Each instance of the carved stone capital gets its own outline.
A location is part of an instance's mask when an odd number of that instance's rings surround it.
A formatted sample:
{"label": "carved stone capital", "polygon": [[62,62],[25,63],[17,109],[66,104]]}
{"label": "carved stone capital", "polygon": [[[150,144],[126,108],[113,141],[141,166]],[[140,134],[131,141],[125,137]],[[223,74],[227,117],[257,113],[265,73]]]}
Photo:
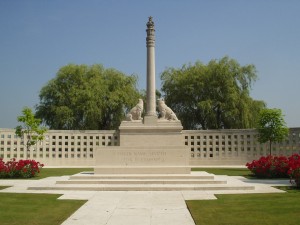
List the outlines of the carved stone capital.
{"label": "carved stone capital", "polygon": [[155,45],[155,34],[154,23],[151,16],[150,15],[149,20],[147,23],[147,30],[146,28],[147,35],[146,39],[147,47],[154,47]]}

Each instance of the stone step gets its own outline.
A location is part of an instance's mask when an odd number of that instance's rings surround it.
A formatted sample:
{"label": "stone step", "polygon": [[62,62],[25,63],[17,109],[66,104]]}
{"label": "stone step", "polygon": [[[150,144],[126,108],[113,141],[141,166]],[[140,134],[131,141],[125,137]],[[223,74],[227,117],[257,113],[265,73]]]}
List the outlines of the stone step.
{"label": "stone step", "polygon": [[224,181],[209,180],[189,179],[108,179],[86,180],[77,180],[73,179],[71,180],[61,181],[57,181],[56,184],[71,184],[69,185],[76,184],[225,184],[228,182]]}
{"label": "stone step", "polygon": [[58,180],[53,184],[47,187],[41,183],[28,188],[30,190],[40,190],[83,191],[179,191],[188,190],[211,191],[243,190],[254,190],[255,187],[240,181],[236,182],[233,182],[226,178],[226,176],[222,177],[222,176],[215,179],[215,176],[206,172],[198,171],[191,174],[137,174],[105,174],[101,175],[97,174],[95,175],[91,172],[84,172],[71,176],[67,180],[63,179]]}
{"label": "stone step", "polygon": [[43,186],[28,187],[28,190],[62,190],[67,191],[65,190],[74,191],[182,191],[187,190],[210,191],[233,190],[254,190],[255,186],[235,185],[216,185],[218,184],[212,185],[170,185],[172,184],[164,185],[155,185],[150,185],[78,185],[74,186],[66,185],[58,185],[45,187]]}
{"label": "stone step", "polygon": [[[173,166],[153,165],[147,165],[143,166],[139,165],[135,165],[111,166],[105,165],[107,166],[98,166],[94,167],[94,170],[95,174],[101,174],[99,175],[106,174],[190,174],[191,168],[188,166]],[[106,156],[107,158],[112,157],[110,156]],[[107,151],[105,152],[111,152],[111,150]]]}
{"label": "stone step", "polygon": [[152,174],[121,174],[123,175],[115,174],[111,174],[95,175],[92,173],[82,173],[79,175],[74,175],[69,178],[71,180],[96,180],[107,179],[105,180],[112,179],[118,179],[131,180],[131,179],[135,180],[137,179],[144,180],[155,179],[153,180],[161,179],[166,180],[171,179],[183,179],[202,180],[214,180],[214,175],[213,175],[206,173],[202,173],[199,175],[183,174],[185,175],[179,174],[162,174],[164,175],[158,174],[160,175]]}

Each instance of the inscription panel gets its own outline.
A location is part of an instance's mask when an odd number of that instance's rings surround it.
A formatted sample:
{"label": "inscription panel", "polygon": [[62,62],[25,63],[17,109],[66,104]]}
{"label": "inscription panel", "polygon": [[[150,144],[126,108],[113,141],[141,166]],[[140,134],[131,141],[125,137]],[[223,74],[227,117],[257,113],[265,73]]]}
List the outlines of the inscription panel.
{"label": "inscription panel", "polygon": [[180,147],[181,148],[163,149],[131,149],[119,147],[108,147],[104,149],[97,149],[96,165],[99,166],[158,166],[156,165],[165,166],[171,166],[188,165],[189,153],[188,149]]}
{"label": "inscription panel", "polygon": [[126,163],[124,164],[141,163],[151,163],[160,162],[162,163],[166,161],[166,159],[167,153],[163,151],[152,151],[148,152],[144,151],[123,151],[119,152],[116,152],[116,158],[117,156],[119,161]]}

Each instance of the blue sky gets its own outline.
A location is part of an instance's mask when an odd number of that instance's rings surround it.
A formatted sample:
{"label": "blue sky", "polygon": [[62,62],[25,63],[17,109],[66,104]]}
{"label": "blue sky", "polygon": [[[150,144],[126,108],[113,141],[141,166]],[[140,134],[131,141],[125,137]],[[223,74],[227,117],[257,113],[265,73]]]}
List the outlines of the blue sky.
{"label": "blue sky", "polygon": [[184,64],[200,61],[206,63],[213,59],[220,59],[226,55],[237,60],[241,65],[254,64],[258,72],[258,79],[252,88],[251,95],[254,99],[264,100],[269,108],[282,108],[288,127],[300,127],[300,1],[296,0],[225,0],[153,0],[149,1],[139,0],[102,0],[47,0],[0,0],[0,6],[0,120],[0,128],[14,128],[17,124],[16,119],[24,106],[34,107],[39,101],[38,95],[40,90],[50,79],[54,78],[59,68],[70,63],[91,65],[97,63],[103,64],[106,68],[113,67],[127,74],[136,74],[139,78],[138,89],[145,89],[146,83],[146,55],[145,32],[148,16],[153,16],[156,28],[156,71],[157,89],[161,84],[159,77],[161,72],[168,67],[180,67]]}

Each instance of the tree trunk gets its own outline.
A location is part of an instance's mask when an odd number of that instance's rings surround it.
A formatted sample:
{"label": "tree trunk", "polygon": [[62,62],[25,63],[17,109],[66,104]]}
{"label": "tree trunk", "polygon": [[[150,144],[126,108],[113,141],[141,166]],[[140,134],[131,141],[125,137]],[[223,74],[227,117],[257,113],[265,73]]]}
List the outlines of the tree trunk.
{"label": "tree trunk", "polygon": [[27,142],[26,147],[26,159],[28,159],[29,146]]}

